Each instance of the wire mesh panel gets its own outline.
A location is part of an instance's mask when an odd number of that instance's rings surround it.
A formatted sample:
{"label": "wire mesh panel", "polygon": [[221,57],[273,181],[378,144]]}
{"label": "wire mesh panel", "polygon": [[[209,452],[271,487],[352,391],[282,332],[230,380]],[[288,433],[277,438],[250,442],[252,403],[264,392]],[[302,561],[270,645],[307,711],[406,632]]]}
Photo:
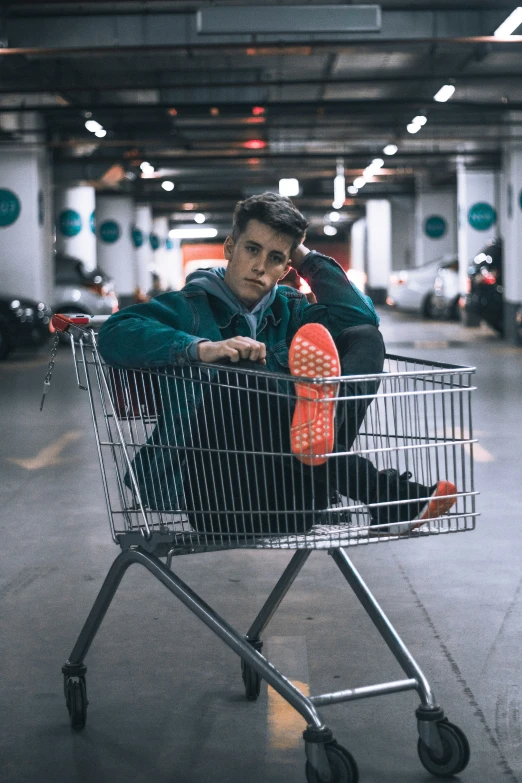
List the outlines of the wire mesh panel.
{"label": "wire mesh panel", "polygon": [[[471,369],[388,355],[383,374],[299,381],[312,391],[298,403],[326,428],[335,422],[334,449],[321,453],[304,434],[298,453],[290,435],[296,403],[294,380],[288,375],[265,372],[252,363],[225,366],[197,365],[132,371],[103,365],[92,337],[81,337],[79,360],[84,364],[113,536],[120,542],[137,532],[148,538],[162,538],[175,553],[235,547],[282,548],[326,548],[451,533],[473,529],[476,515],[473,479],[471,411]],[[443,487],[444,507],[435,512],[429,498]]]}

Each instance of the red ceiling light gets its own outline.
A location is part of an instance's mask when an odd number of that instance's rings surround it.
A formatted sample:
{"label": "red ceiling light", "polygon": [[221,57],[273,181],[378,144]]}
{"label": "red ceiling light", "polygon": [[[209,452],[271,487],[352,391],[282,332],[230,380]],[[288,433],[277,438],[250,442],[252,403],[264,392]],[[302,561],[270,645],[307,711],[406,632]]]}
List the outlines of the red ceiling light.
{"label": "red ceiling light", "polygon": [[246,141],[242,145],[247,149],[262,149],[266,147],[266,141],[259,139],[254,139]]}
{"label": "red ceiling light", "polygon": [[247,160],[248,164],[252,165],[256,165],[260,164],[261,160],[260,158],[257,158],[253,157],[255,158],[250,158]]}
{"label": "red ceiling light", "polygon": [[174,117],[178,115],[178,112],[176,108],[171,108],[167,110],[169,115]]}
{"label": "red ceiling light", "polygon": [[255,116],[259,116],[264,114],[265,112],[265,108],[261,106],[254,106],[252,109],[252,114]]}
{"label": "red ceiling light", "polygon": [[255,47],[248,47],[246,50],[246,54],[250,56],[251,56],[255,55],[257,51]]}
{"label": "red ceiling light", "polygon": [[211,107],[210,112],[211,115],[215,117],[218,116],[219,116],[219,108],[217,107]]}
{"label": "red ceiling light", "polygon": [[264,124],[266,119],[262,116],[250,116],[252,117],[247,117],[245,121],[246,124]]}

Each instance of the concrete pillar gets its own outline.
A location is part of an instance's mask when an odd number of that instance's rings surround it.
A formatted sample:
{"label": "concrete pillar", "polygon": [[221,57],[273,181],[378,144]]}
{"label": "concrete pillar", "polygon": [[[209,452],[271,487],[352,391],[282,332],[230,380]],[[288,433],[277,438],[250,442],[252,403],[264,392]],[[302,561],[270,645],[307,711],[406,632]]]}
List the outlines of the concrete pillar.
{"label": "concrete pillar", "polygon": [[504,328],[506,339],[510,342],[517,344],[522,344],[522,278],[521,259],[522,237],[522,144],[518,142],[509,142],[504,145],[502,160],[501,223],[503,243]]}
{"label": "concrete pillar", "polygon": [[348,277],[358,286],[361,291],[365,292],[367,279],[366,270],[366,218],[360,218],[352,224],[350,238],[350,268],[348,272]]}
{"label": "concrete pillar", "polygon": [[449,256],[457,253],[457,211],[456,194],[453,188],[425,189],[421,186],[417,189],[415,201],[415,253],[414,266],[420,266],[445,256]]}
{"label": "concrete pillar", "polygon": [[143,294],[147,293],[150,289],[152,285],[152,273],[154,270],[154,254],[150,242],[150,236],[152,229],[152,213],[150,205],[144,204],[136,205],[135,212],[135,219],[132,233],[132,237],[135,250],[135,263],[136,265],[135,276],[137,286]]}
{"label": "concrete pillar", "polygon": [[376,304],[384,304],[386,301],[391,265],[392,242],[391,235],[391,206],[389,200],[379,199],[367,201],[366,208],[367,234],[367,273],[368,279],[367,292]]}
{"label": "concrete pillar", "polygon": [[61,188],[55,190],[56,249],[57,251],[80,260],[84,263],[86,270],[92,271],[96,266],[96,259],[95,204],[95,189],[91,186],[83,185]]}
{"label": "concrete pillar", "polygon": [[155,268],[160,280],[161,287],[165,290],[171,290],[169,262],[169,253],[166,247],[166,241],[168,237],[168,230],[169,226],[167,217],[155,217],[153,220],[153,227],[151,237],[151,242],[154,253],[154,260]]}
{"label": "concrete pillar", "polygon": [[[468,169],[462,161],[458,161],[457,170],[457,206],[459,277],[461,294],[467,291],[468,271],[469,264],[477,254],[490,240],[498,235],[498,225],[497,214],[499,206],[499,177],[497,172],[490,170],[478,170]],[[465,323],[470,326],[479,325],[466,314]]]}
{"label": "concrete pillar", "polygon": [[0,290],[4,293],[18,297],[23,296],[53,305],[54,293],[54,275],[52,255],[53,233],[52,226],[53,218],[50,162],[46,150],[21,145],[0,148]]}
{"label": "concrete pillar", "polygon": [[399,270],[412,267],[416,264],[415,249],[415,222],[414,217],[415,205],[413,197],[409,196],[395,196],[390,198],[391,210],[392,238],[392,259],[391,266],[392,270]]}
{"label": "concrete pillar", "polygon": [[120,302],[120,307],[125,307],[133,301],[136,284],[135,265],[135,251],[132,240],[132,231],[135,215],[134,203],[131,197],[126,195],[111,195],[97,196],[96,205],[96,229],[98,265],[114,280],[115,290]]}

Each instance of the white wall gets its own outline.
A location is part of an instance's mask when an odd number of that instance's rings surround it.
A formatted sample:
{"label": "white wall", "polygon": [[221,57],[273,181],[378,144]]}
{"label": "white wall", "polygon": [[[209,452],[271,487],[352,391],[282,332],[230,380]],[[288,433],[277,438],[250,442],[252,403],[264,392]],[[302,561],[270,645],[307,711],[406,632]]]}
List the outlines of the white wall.
{"label": "white wall", "polygon": [[[369,293],[379,302],[382,297],[381,292],[387,292],[391,268],[392,241],[391,236],[391,210],[390,201],[383,199],[372,199],[367,202],[366,207],[367,235],[367,272]],[[380,292],[380,296],[376,296],[376,292]]]}
{"label": "white wall", "polygon": [[[91,186],[83,185],[64,188],[57,188],[55,194],[56,247],[58,251],[82,260],[87,270],[93,270],[96,266],[97,257],[96,248],[96,235],[92,227],[92,216],[95,209],[95,189]],[[62,226],[61,216],[69,210],[78,215],[80,230],[73,236],[67,236],[67,226]]]}
{"label": "white wall", "polygon": [[392,235],[392,257],[391,266],[392,270],[398,270],[412,267],[415,263],[415,221],[414,217],[415,207],[415,203],[413,197],[409,196],[395,196],[390,199],[391,209]]}
{"label": "white wall", "polygon": [[[96,228],[97,256],[98,264],[108,275],[114,279],[116,294],[123,297],[132,296],[136,285],[135,264],[135,251],[132,241],[132,227],[134,223],[135,210],[132,197],[124,195],[102,195],[96,198]],[[106,241],[105,228],[115,225],[119,228],[119,235],[116,241]]]}
{"label": "white wall", "polygon": [[470,224],[471,213],[477,205],[486,204],[498,214],[499,204],[499,176],[497,172],[489,170],[468,170],[463,163],[459,162],[457,169],[458,234],[459,273],[461,292],[465,293],[467,284],[469,263],[473,258],[490,239],[499,235],[498,217],[490,227],[480,229]]}

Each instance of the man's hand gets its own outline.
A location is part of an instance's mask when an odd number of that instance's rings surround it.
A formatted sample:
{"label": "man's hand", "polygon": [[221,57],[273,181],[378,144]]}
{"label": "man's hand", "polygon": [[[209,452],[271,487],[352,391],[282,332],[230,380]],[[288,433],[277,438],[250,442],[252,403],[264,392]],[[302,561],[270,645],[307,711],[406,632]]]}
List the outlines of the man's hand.
{"label": "man's hand", "polygon": [[301,264],[305,257],[310,253],[310,249],[301,243],[291,255],[290,258],[290,263],[292,267],[298,271]]}
{"label": "man's hand", "polygon": [[210,363],[215,363],[224,360],[228,360],[235,363],[241,360],[248,360],[266,365],[266,345],[251,338],[241,336],[237,336],[226,340],[214,342],[210,341],[199,342],[197,346],[198,357],[201,362]]}

